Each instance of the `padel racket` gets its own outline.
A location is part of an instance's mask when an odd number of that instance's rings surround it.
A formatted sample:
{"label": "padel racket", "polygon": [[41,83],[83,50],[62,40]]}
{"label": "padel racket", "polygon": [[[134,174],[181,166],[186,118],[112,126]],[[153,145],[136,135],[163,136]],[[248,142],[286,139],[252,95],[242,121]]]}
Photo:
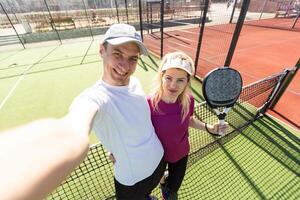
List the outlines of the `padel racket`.
{"label": "padel racket", "polygon": [[[208,106],[212,108],[220,121],[220,125],[224,125],[226,116],[228,112],[238,99],[240,94],[242,90],[242,79],[240,73],[236,70],[231,68],[225,67],[221,67],[223,68],[218,68],[213,70],[206,75],[203,81],[203,94]],[[225,134],[219,131],[219,135],[223,136]]]}

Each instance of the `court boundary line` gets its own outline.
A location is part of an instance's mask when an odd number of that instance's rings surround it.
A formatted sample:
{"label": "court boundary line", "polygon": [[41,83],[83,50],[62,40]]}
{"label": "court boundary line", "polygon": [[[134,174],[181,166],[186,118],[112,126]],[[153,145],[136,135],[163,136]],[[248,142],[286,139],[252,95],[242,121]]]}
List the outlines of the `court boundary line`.
{"label": "court boundary line", "polygon": [[88,54],[89,51],[91,47],[94,42],[94,40],[92,40],[90,44],[89,45],[89,46],[86,51],[86,52],[83,57],[80,63],[80,65],[83,64],[83,63],[85,59]]}
{"label": "court boundary line", "polygon": [[[64,60],[69,60],[83,57],[81,56],[73,56],[75,57],[70,57],[61,59],[57,59],[46,61],[41,62],[41,61],[37,64],[49,63],[54,62],[58,62]],[[0,68],[0,71],[5,70],[13,69],[21,67],[24,67],[28,65],[29,64],[22,64],[24,65],[20,64],[22,65],[18,65],[14,67],[12,67]],[[98,55],[98,53],[92,53],[94,54],[89,54],[85,56],[88,57]]]}
{"label": "court boundary line", "polygon": [[33,67],[35,65],[33,64],[30,65],[26,68],[22,74],[16,82],[12,88],[3,100],[4,101],[1,101],[0,107],[0,111],[2,109],[7,101],[13,93],[21,81],[25,76],[27,71]]}
{"label": "court boundary line", "polygon": [[54,48],[48,53],[46,55],[36,62],[30,65],[24,70],[22,74],[16,82],[9,92],[1,102],[0,107],[0,111],[1,111],[7,101],[16,89],[19,84],[23,79],[29,70],[31,69],[37,64],[41,61],[48,56],[61,45],[59,45]]}
{"label": "court boundary line", "polygon": [[[270,113],[269,114],[267,110],[266,115],[274,119],[287,126],[296,132],[300,133],[299,131],[300,131],[299,129],[297,129],[289,124],[278,118],[274,116]],[[270,111],[275,112],[273,110]]]}
{"label": "court boundary line", "polygon": [[[24,50],[24,49],[20,50],[19,50],[2,59],[1,58],[0,62],[2,62],[11,57],[12,56],[14,56],[20,52]],[[0,69],[2,69],[1,67]]]}

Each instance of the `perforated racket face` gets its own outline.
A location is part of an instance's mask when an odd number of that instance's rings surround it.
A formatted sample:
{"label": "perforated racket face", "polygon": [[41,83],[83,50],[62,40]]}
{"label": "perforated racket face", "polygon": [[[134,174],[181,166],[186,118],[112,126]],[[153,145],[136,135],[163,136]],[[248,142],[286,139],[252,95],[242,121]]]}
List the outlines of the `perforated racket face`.
{"label": "perforated racket face", "polygon": [[214,70],[207,74],[203,81],[203,91],[204,97],[206,100],[209,106],[213,108],[220,107],[231,107],[237,100],[241,92],[242,88],[242,79],[240,74],[237,70],[230,68],[226,67],[222,67],[224,68],[218,68]]}

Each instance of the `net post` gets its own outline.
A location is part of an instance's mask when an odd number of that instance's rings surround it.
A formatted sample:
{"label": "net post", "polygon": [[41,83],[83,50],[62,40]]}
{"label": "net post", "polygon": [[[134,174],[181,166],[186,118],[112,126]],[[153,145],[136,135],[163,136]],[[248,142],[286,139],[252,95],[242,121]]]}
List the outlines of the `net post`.
{"label": "net post", "polygon": [[278,92],[279,92],[282,85],[288,76],[289,72],[289,71],[287,68],[282,75],[282,76],[279,80],[275,87],[274,87],[267,100],[263,106],[259,111],[258,114],[263,114],[261,115],[265,114],[265,113],[270,107],[271,103],[276,96],[277,96]]}
{"label": "net post", "polygon": [[250,2],[250,0],[244,0],[242,4],[241,10],[236,27],[234,31],[234,33],[231,42],[230,47],[227,54],[224,66],[230,66],[231,61],[236,47],[241,30],[243,26],[244,22],[248,9]]}
{"label": "net post", "polygon": [[275,95],[270,104],[269,109],[274,109],[274,108],[286,90],[292,81],[293,79],[296,75],[300,67],[300,58],[296,64],[295,68],[292,69],[288,71],[288,75],[287,73],[285,80],[284,79],[278,91]]}
{"label": "net post", "polygon": [[201,26],[199,34],[197,47],[195,59],[194,63],[195,67],[195,72],[197,72],[198,60],[199,60],[200,50],[202,42],[204,29],[206,20],[206,16],[208,11],[208,8],[210,0],[205,0],[205,5],[202,17],[203,17],[201,21]]}
{"label": "net post", "polygon": [[15,27],[9,17],[1,2],[0,1],[0,5],[2,9],[10,23],[10,24],[13,28],[16,34],[24,49],[25,49],[25,46],[18,33],[16,29],[15,28]]}

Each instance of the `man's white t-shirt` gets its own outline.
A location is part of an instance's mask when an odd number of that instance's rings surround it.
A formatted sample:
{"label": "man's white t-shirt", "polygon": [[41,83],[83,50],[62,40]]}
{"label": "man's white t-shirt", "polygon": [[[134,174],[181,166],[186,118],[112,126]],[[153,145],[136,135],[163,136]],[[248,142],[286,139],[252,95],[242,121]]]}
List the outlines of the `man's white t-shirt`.
{"label": "man's white t-shirt", "polygon": [[103,81],[99,81],[93,86],[87,89],[78,96],[71,105],[71,109],[75,106],[83,106],[92,102],[96,103],[99,107],[93,122],[93,129],[103,146],[114,155],[116,161],[114,165],[115,173],[115,177],[117,181],[124,185],[133,185],[151,175],[155,170],[159,164],[163,156],[163,148],[156,134],[152,124],[149,106],[144,96],[142,88],[137,78],[131,77],[130,82],[128,86],[111,86]]}

